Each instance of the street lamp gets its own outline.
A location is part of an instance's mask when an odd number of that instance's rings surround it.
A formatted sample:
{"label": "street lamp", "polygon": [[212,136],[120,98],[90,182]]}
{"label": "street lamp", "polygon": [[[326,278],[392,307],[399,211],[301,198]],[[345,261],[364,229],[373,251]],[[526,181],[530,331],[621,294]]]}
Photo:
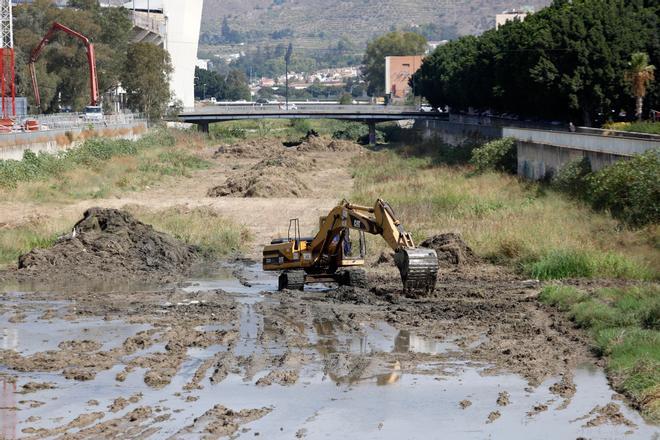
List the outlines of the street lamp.
{"label": "street lamp", "polygon": [[289,64],[293,50],[292,43],[290,42],[285,55],[285,83],[286,87],[285,92],[285,109],[289,111],[288,100],[288,94],[289,90],[288,79],[288,70]]}

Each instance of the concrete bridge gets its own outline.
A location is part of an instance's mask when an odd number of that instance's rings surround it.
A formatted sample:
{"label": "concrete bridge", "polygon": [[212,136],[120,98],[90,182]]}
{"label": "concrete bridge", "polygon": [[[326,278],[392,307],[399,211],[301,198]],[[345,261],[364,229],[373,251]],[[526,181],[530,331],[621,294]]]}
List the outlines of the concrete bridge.
{"label": "concrete bridge", "polygon": [[370,144],[376,144],[376,124],[389,121],[412,120],[448,120],[448,115],[444,113],[432,112],[420,112],[413,107],[356,104],[358,105],[328,105],[313,103],[295,103],[296,109],[286,110],[277,105],[268,104],[240,105],[218,105],[181,113],[177,118],[182,122],[196,124],[201,132],[208,132],[210,123],[241,120],[276,119],[333,119],[366,123],[369,128],[369,136]]}

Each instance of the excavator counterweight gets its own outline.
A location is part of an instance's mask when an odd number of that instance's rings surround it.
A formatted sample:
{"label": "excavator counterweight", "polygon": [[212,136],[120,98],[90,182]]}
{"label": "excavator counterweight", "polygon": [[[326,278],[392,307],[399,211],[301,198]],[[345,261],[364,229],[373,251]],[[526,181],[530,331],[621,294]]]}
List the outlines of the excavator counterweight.
{"label": "excavator counterweight", "polygon": [[[279,289],[303,289],[306,283],[323,282],[334,282],[344,285],[366,287],[366,276],[362,268],[366,251],[365,233],[382,236],[391,248],[395,251],[394,260],[402,279],[404,291],[421,291],[428,292],[434,290],[437,277],[438,263],[436,252],[431,249],[416,247],[410,234],[404,230],[389,204],[379,198],[373,208],[357,205],[344,201],[338,206],[332,209],[328,215],[321,218],[319,232],[313,237],[301,237],[298,219],[290,220],[288,237],[273,240],[270,245],[265,246],[263,252],[263,270],[275,270],[282,271],[279,281]],[[351,231],[358,231],[359,241],[358,250],[350,236]]]}

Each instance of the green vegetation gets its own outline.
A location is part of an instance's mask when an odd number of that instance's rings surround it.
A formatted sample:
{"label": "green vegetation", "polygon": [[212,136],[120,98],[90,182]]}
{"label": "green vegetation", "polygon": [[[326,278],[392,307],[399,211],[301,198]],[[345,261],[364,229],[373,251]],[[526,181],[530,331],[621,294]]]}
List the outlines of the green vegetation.
{"label": "green vegetation", "polygon": [[632,54],[629,66],[625,73],[625,80],[629,83],[631,94],[635,99],[635,114],[638,121],[641,121],[643,113],[643,100],[647,93],[649,85],[654,79],[655,66],[649,64],[649,55],[643,52],[638,52]]}
{"label": "green vegetation", "polygon": [[[117,192],[141,189],[167,176],[188,176],[191,171],[206,167],[207,163],[190,152],[177,137],[182,135],[174,131],[158,130],[147,134],[137,141],[94,138],[87,140],[79,147],[56,154],[25,152],[23,161],[12,160],[0,161],[0,193],[7,199],[20,199],[36,201],[64,201],[73,199],[106,197]],[[190,138],[190,134],[185,132],[184,136]]]}
{"label": "green vegetation", "polygon": [[391,32],[369,42],[363,59],[364,69],[364,74],[368,83],[368,94],[381,96],[385,94],[385,57],[389,56],[408,55],[421,55],[425,53],[427,41],[424,37],[418,34],[410,32]]}
{"label": "green vegetation", "polygon": [[575,197],[586,201],[595,209],[608,211],[616,218],[628,225],[637,227],[660,222],[660,186],[658,186],[658,177],[660,173],[660,150],[650,150],[627,160],[619,161],[612,165],[592,173],[588,160],[583,159],[569,164],[557,174],[553,180],[553,186]]}
{"label": "green vegetation", "polygon": [[650,279],[654,276],[652,271],[648,268],[637,264],[633,261],[618,254],[614,253],[590,252],[572,249],[554,250],[543,256],[538,260],[526,266],[526,271],[534,277],[543,280],[570,278],[587,278],[596,277],[630,279]]}
{"label": "green vegetation", "polygon": [[605,124],[603,128],[607,129],[640,133],[653,134],[660,135],[660,122],[636,122],[632,123],[626,122],[620,122],[614,123]]}
{"label": "green vegetation", "polygon": [[660,422],[660,289],[655,285],[642,285],[620,289],[601,289],[589,294],[569,286],[546,286],[541,293],[540,300],[565,312],[579,326],[590,332],[593,337],[594,346],[599,354],[607,359],[607,369],[615,388],[629,397],[651,421]]}
{"label": "green vegetation", "polygon": [[213,209],[208,207],[187,208],[181,207],[175,207],[159,210],[149,210],[139,207],[127,207],[128,210],[144,223],[153,225],[155,229],[169,234],[186,243],[197,246],[206,254],[216,256],[224,256],[244,250],[244,246],[251,240],[250,232],[245,226],[237,225],[223,217]]}
{"label": "green vegetation", "polygon": [[[273,119],[269,120],[224,122],[210,125],[210,137],[215,140],[229,142],[233,142],[244,139],[261,139],[266,137],[280,139],[286,142],[298,141],[312,129],[320,135],[332,137],[338,139],[368,142],[368,128],[366,124],[333,120],[293,120]],[[388,139],[385,132],[391,125],[381,124],[377,132],[377,140],[382,143]]]}
{"label": "green vegetation", "polygon": [[516,150],[516,141],[512,138],[505,138],[492,141],[472,150],[472,157],[470,161],[475,168],[477,172],[484,172],[488,170],[500,171],[515,174],[517,169]]}
{"label": "green vegetation", "polygon": [[[150,95],[148,110],[166,105],[169,100],[169,91],[162,79],[163,72],[168,70],[166,60],[167,52],[155,45],[131,45],[132,27],[128,9],[122,8],[100,8],[97,0],[78,0],[74,1],[75,8],[60,8],[50,0],[37,0],[29,3],[25,2],[14,7],[14,35],[16,55],[17,96],[28,96],[30,104],[34,105],[30,76],[27,66],[31,51],[39,42],[53,22],[57,21],[83,34],[94,43],[97,62],[99,89],[102,93],[113,89],[121,83],[128,90],[132,108],[142,110],[143,106],[138,103],[146,99],[141,95]],[[60,32],[54,36],[36,64],[36,72],[39,80],[43,111],[54,112],[66,107],[78,112],[89,104],[88,68],[85,47],[73,38]],[[126,81],[130,78],[142,87],[127,87]],[[32,109],[33,113],[38,113],[37,109]]]}
{"label": "green vegetation", "polygon": [[217,72],[198,68],[196,66],[195,73],[195,86],[194,88],[195,98],[200,100],[214,98],[219,101],[231,101],[244,100],[249,101],[251,96],[247,79],[245,75],[242,71],[235,69],[230,70],[226,76],[224,76]]}
{"label": "green vegetation", "polygon": [[490,171],[474,174],[472,166],[446,166],[444,150],[436,145],[430,150],[401,147],[373,153],[354,162],[352,168],[355,181],[352,199],[360,203],[371,203],[379,197],[389,201],[417,239],[442,232],[459,231],[478,254],[496,263],[507,265],[526,274],[543,278],[586,277],[657,279],[660,265],[657,249],[657,229],[653,224],[634,230],[621,228],[619,222],[605,213],[596,212],[543,185],[520,181],[514,176]]}
{"label": "green vegetation", "polygon": [[144,114],[152,120],[158,119],[166,112],[171,96],[169,85],[169,76],[173,71],[170,59],[169,53],[158,46],[150,43],[135,43],[128,46],[127,53],[127,63],[121,74],[122,86],[126,89],[127,101],[130,108]]}
{"label": "green vegetation", "polygon": [[[251,238],[248,230],[243,226],[237,225],[223,217],[211,208],[203,207],[194,208],[180,207],[152,210],[136,206],[123,207],[144,223],[153,225],[155,229],[169,234],[189,244],[197,246],[207,255],[221,256],[240,251]],[[40,217],[15,227],[0,229],[0,267],[15,264],[19,256],[35,248],[46,248],[51,246],[57,239],[70,231],[73,224],[79,220],[79,212],[58,217]]]}
{"label": "green vegetation", "polygon": [[[657,43],[657,31],[660,27],[660,4],[656,2],[609,0],[575,0],[571,1],[555,1],[548,7],[528,16],[524,21],[513,21],[477,36],[466,36],[439,47],[427,58],[414,78],[416,92],[422,94],[434,107],[448,105],[455,110],[466,110],[470,107],[520,115],[562,120],[568,119],[588,125],[606,122],[608,115],[617,114],[624,108],[628,114],[635,114],[635,102],[630,97],[630,89],[624,78],[632,55],[639,52],[648,53],[651,64],[659,65],[660,59],[660,47]],[[658,108],[660,103],[660,87],[655,82],[649,86],[645,99],[647,108]]]}

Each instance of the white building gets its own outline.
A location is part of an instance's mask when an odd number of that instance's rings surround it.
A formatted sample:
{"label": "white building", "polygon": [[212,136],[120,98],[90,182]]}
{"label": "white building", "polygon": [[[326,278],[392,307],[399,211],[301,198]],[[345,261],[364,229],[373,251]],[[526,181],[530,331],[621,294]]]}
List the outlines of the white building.
{"label": "white building", "polygon": [[530,12],[521,10],[511,9],[513,10],[505,11],[500,14],[496,14],[496,29],[508,22],[517,19],[523,21]]}
{"label": "white building", "polygon": [[203,0],[131,0],[124,3],[124,7],[133,11],[134,35],[134,40],[150,42],[161,45],[170,55],[173,71],[170,81],[170,87],[173,97],[173,102],[180,101],[184,107],[194,107],[194,74],[197,61],[197,55],[202,13]]}

